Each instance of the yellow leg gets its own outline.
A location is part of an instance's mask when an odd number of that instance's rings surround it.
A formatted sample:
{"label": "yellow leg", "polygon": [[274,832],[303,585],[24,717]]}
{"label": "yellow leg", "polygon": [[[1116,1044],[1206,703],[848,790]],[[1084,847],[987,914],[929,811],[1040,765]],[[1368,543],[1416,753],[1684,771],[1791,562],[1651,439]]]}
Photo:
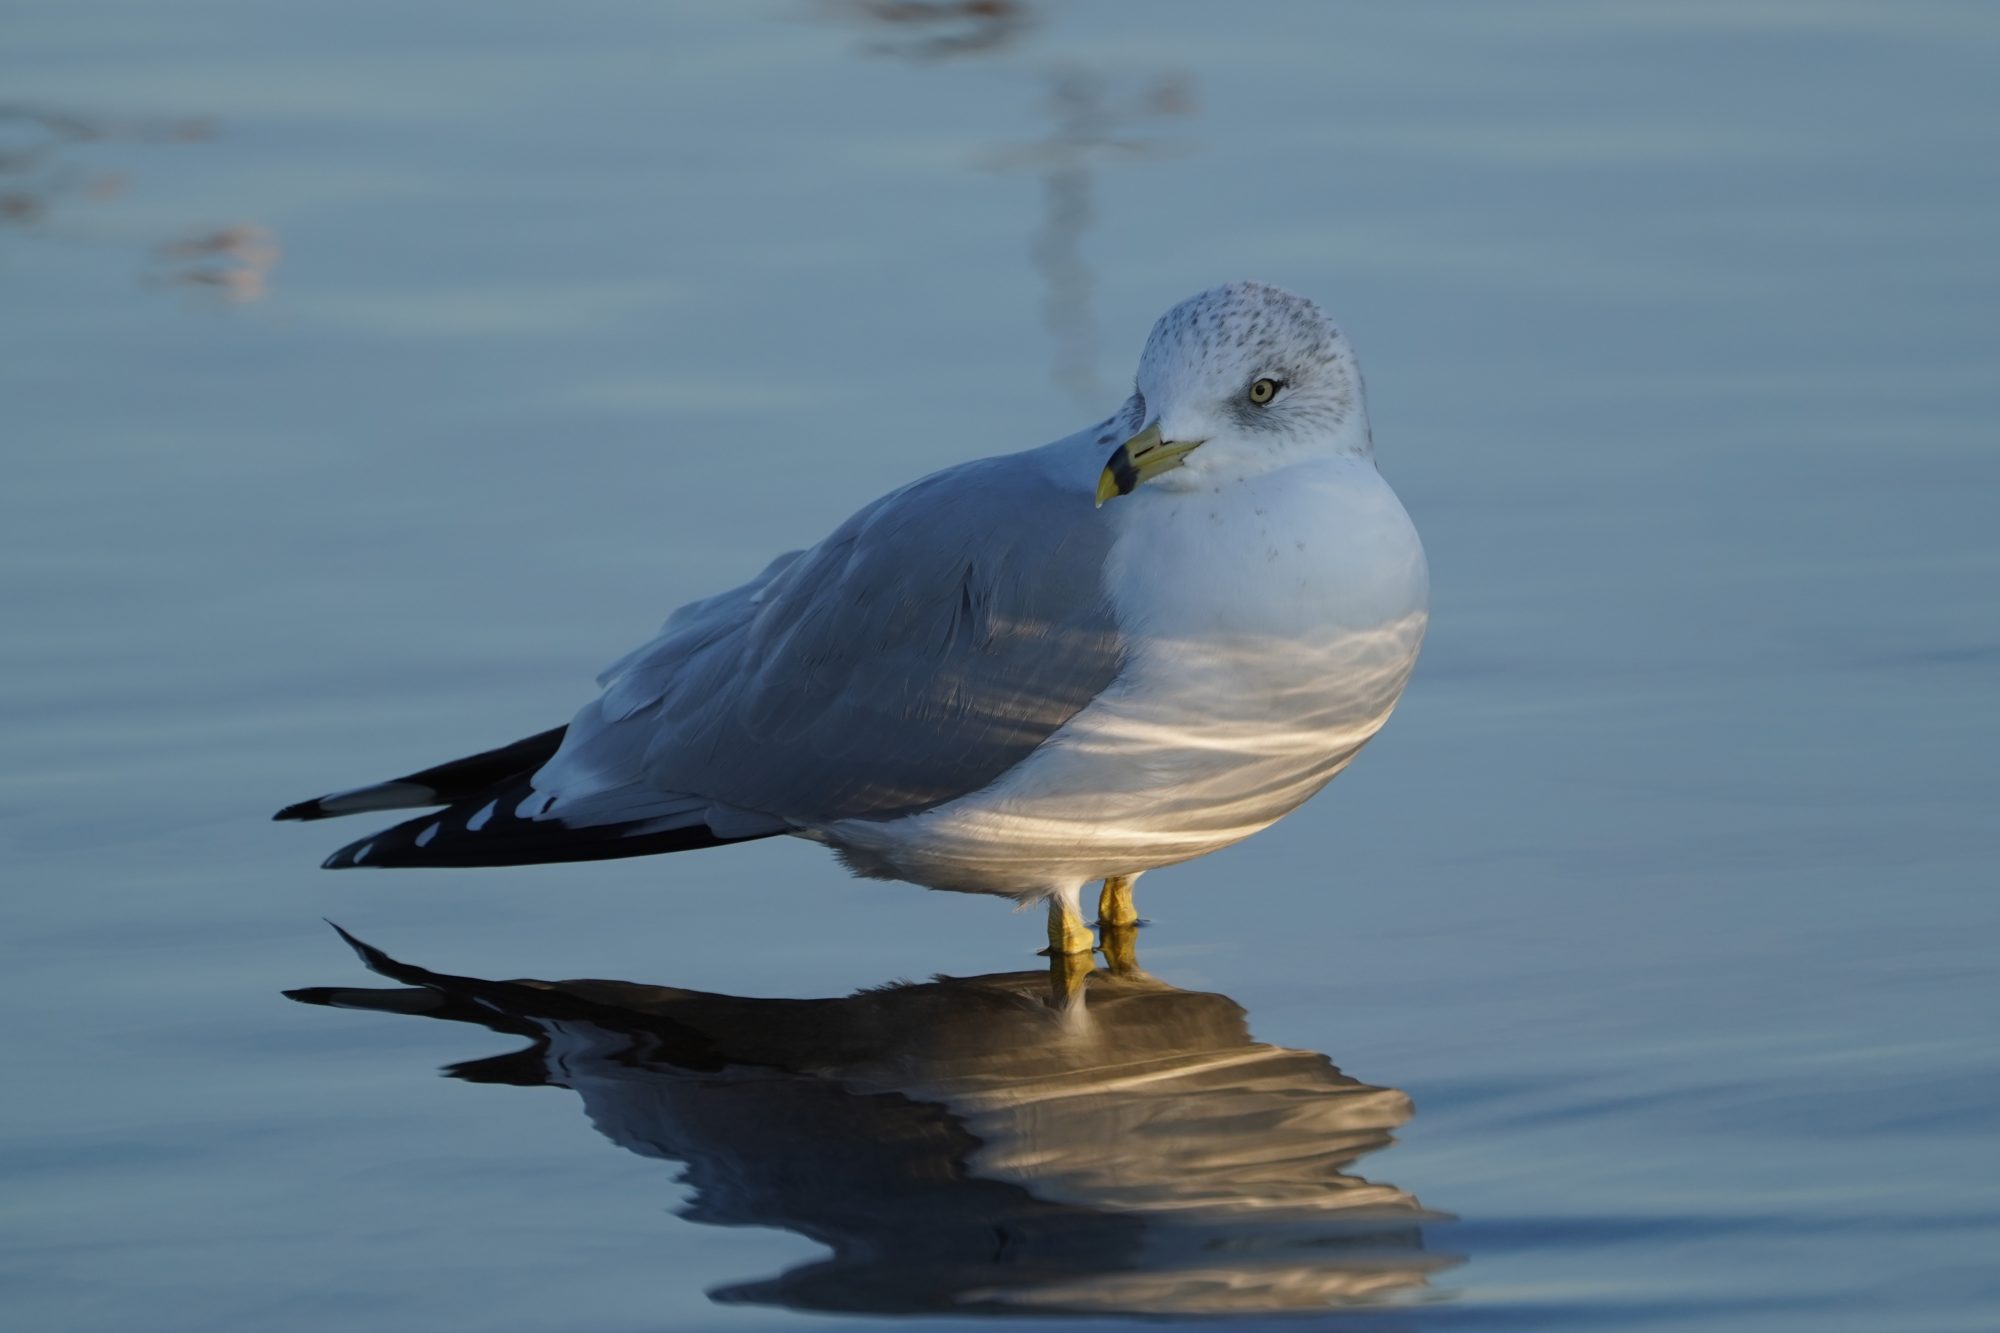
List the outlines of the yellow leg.
{"label": "yellow leg", "polygon": [[1103,928],[1101,949],[1109,972],[1114,976],[1142,976],[1136,953],[1137,927],[1130,925],[1119,926],[1106,924]]}
{"label": "yellow leg", "polygon": [[1069,953],[1051,952],[1050,957],[1050,980],[1051,1002],[1059,1010],[1080,1010],[1088,979],[1094,971],[1093,960],[1091,953]]}
{"label": "yellow leg", "polygon": [[1111,876],[1104,880],[1099,901],[1099,925],[1107,927],[1128,927],[1138,925],[1139,919],[1134,903],[1132,889],[1137,876]]}
{"label": "yellow leg", "polygon": [[1048,922],[1049,952],[1051,956],[1070,954],[1091,955],[1095,943],[1091,930],[1081,919],[1068,895],[1059,894],[1049,897]]}

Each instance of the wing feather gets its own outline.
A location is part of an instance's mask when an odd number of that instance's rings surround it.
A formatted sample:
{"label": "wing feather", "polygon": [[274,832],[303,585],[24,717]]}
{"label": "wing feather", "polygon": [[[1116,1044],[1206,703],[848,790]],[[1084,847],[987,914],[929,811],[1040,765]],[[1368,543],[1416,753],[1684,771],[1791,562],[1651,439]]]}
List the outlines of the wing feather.
{"label": "wing feather", "polygon": [[1111,534],[1088,493],[1058,466],[1065,441],[1044,450],[965,464],[914,482],[861,510],[817,546],[781,557],[748,584],[676,611],[657,638],[614,664],[601,679],[605,691],[573,720],[561,750],[534,778],[534,789],[557,796],[546,818],[621,786],[692,796],[807,828],[843,818],[893,818],[981,789],[1012,767],[1106,687],[1121,666],[1121,646],[1102,580]]}

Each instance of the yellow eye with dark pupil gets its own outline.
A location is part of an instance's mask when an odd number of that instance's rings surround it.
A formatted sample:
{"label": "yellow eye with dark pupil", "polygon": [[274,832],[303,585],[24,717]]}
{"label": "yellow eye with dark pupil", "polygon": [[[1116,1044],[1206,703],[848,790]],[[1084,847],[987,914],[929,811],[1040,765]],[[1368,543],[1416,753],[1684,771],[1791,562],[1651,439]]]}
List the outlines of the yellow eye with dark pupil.
{"label": "yellow eye with dark pupil", "polygon": [[1281,387],[1276,380],[1269,378],[1260,378],[1251,385],[1248,392],[1249,399],[1253,404],[1261,406],[1270,403]]}

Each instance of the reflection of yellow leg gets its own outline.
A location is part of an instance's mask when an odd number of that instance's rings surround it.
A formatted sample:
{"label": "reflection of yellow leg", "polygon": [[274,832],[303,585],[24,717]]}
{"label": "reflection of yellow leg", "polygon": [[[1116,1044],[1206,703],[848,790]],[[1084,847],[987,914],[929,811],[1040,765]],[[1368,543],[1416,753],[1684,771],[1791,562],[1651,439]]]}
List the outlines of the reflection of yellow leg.
{"label": "reflection of yellow leg", "polygon": [[1055,1008],[1065,1010],[1080,1009],[1087,981],[1094,969],[1092,956],[1089,952],[1076,953],[1052,952],[1050,956],[1050,979],[1051,1001]]}
{"label": "reflection of yellow leg", "polygon": [[1131,976],[1142,975],[1136,956],[1137,928],[1131,925],[1107,925],[1103,927],[1101,948],[1109,971],[1113,976]]}
{"label": "reflection of yellow leg", "polygon": [[1069,894],[1056,894],[1049,898],[1048,921],[1049,951],[1051,955],[1080,954],[1087,956],[1093,951],[1095,942],[1090,929],[1082,920]]}
{"label": "reflection of yellow leg", "polygon": [[1124,927],[1136,925],[1139,920],[1133,900],[1132,888],[1137,876],[1111,876],[1104,880],[1099,902],[1099,925],[1107,927]]}

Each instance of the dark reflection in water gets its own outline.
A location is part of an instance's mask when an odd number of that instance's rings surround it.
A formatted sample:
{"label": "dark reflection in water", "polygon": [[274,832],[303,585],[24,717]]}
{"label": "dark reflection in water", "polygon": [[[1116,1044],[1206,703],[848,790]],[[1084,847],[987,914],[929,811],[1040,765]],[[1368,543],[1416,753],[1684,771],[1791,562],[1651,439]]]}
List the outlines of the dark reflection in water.
{"label": "dark reflection in water", "polygon": [[1225,996],[1175,989],[1137,970],[1128,934],[1105,942],[1118,964],[1108,971],[1026,972],[887,985],[833,1000],[754,999],[613,981],[489,981],[437,974],[401,963],[349,937],[369,967],[408,989],[318,988],[287,993],[302,1002],[462,1021],[531,1039],[526,1049],[449,1066],[449,1075],[474,1082],[570,1088],[599,1132],[633,1153],[685,1163],[689,1220],[788,1228],[831,1248],[831,1255],[768,1279],[712,1289],[713,1299],[811,1310],[887,1314],[928,1312],[1190,1314],[1281,1312],[1375,1303],[1408,1294],[1457,1260],[1425,1251],[1421,1223],[1437,1218],[1406,1192],[1349,1173],[1413,1113],[1404,1093],[1347,1078],[1323,1056],[1254,1041],[1241,1008]]}
{"label": "dark reflection in water", "polygon": [[892,32],[892,38],[878,41],[870,48],[876,52],[922,61],[996,52],[1008,46],[1029,27],[1033,10],[1022,0],[845,0],[835,8],[842,16]]}

